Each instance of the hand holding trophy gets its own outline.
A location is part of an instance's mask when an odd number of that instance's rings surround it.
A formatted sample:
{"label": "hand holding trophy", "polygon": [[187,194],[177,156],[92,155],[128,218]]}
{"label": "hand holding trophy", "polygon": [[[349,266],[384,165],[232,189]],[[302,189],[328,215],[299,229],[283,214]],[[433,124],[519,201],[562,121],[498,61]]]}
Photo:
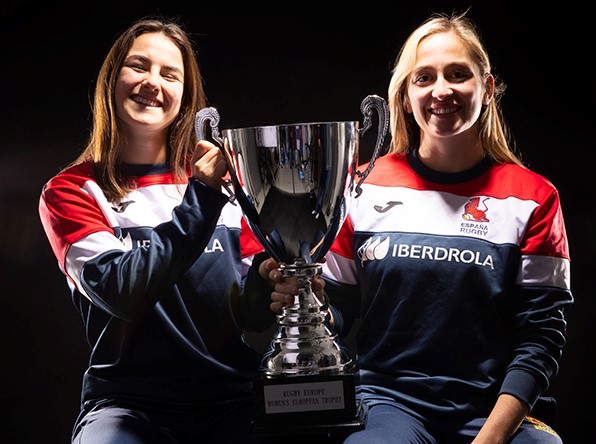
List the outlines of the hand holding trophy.
{"label": "hand holding trophy", "polygon": [[[318,300],[311,288],[311,278],[321,272],[320,262],[329,249],[345,219],[350,202],[361,194],[360,187],[379,156],[388,127],[388,114],[386,102],[378,96],[370,95],[363,100],[361,107],[364,118],[362,130],[357,121],[286,124],[224,130],[222,138],[219,129],[220,114],[213,108],[204,108],[197,113],[195,127],[198,140],[205,139],[205,126],[209,123],[212,137],[221,148],[227,160],[233,189],[232,196],[241,206],[246,221],[269,255],[281,264],[279,271],[285,277],[297,277],[300,288],[293,305],[285,308],[277,317],[277,331],[262,359],[259,379],[255,381],[257,412],[254,427],[255,433],[274,435],[358,429],[363,427],[364,413],[357,405],[355,397],[356,364],[336,341],[336,336],[325,324],[328,308],[324,301]],[[377,110],[379,120],[377,140],[368,168],[363,172],[357,170],[360,137],[372,126],[372,110]]]}

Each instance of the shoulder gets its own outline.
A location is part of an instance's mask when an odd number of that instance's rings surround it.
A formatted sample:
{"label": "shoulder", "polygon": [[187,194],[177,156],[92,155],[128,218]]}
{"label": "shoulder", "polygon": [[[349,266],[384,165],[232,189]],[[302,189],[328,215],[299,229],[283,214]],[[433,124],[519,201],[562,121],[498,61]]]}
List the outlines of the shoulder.
{"label": "shoulder", "polygon": [[[366,183],[380,185],[389,185],[395,182],[397,178],[403,175],[407,176],[411,175],[411,170],[404,154],[389,153],[376,159],[370,172],[366,179]],[[362,174],[370,166],[371,162],[370,161],[363,164],[359,167],[359,170]]]}
{"label": "shoulder", "polygon": [[[389,153],[384,155],[377,158],[374,162],[374,166],[373,170],[383,170],[383,169],[399,167],[401,165],[407,165],[406,155],[402,153],[400,154],[393,153]],[[368,168],[371,162],[370,160],[365,163],[361,164],[359,168],[362,170]]]}
{"label": "shoulder", "polygon": [[39,200],[47,206],[69,208],[73,205],[79,205],[83,202],[87,202],[92,200],[91,193],[98,188],[94,175],[94,168],[91,162],[84,163],[71,166],[66,168],[47,181],[43,186]]}
{"label": "shoulder", "polygon": [[95,182],[93,163],[90,161],[67,167],[47,181],[45,188],[50,188],[58,186],[66,186],[70,185],[79,186],[80,184],[90,180]]}
{"label": "shoulder", "polygon": [[551,195],[558,195],[558,191],[551,181],[544,176],[527,168],[514,164],[508,163],[506,164],[495,164],[492,169],[492,179],[506,194],[515,195],[521,198],[542,200]]}

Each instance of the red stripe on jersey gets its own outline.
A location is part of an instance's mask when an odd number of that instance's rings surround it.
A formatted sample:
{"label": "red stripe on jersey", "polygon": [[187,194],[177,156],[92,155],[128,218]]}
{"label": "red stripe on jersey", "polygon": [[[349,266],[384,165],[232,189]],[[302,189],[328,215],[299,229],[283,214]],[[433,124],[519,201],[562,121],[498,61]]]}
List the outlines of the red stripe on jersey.
{"label": "red stripe on jersey", "polygon": [[101,231],[108,231],[113,234],[112,228],[93,197],[80,191],[86,182],[92,180],[92,169],[90,164],[82,164],[70,168],[50,180],[45,186],[40,198],[39,207],[40,217],[46,230],[47,236],[54,253],[60,264],[64,265],[64,258],[71,244],[90,234]]}
{"label": "red stripe on jersey", "polygon": [[244,218],[242,218],[241,223],[241,229],[242,227],[240,238],[241,254],[242,258],[244,258],[264,251],[264,249],[248,225]]}
{"label": "red stripe on jersey", "polygon": [[353,236],[353,227],[349,218],[347,218],[340,230],[337,237],[329,250],[335,253],[347,258],[354,258],[352,242]]}

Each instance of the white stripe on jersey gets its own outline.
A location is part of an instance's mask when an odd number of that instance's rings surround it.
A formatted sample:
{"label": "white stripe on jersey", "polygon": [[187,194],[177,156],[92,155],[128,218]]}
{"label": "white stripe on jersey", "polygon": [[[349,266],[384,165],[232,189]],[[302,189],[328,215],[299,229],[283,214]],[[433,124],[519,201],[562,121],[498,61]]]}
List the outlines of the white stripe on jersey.
{"label": "white stripe on jersey", "polygon": [[129,249],[112,234],[106,231],[96,232],[76,242],[70,246],[65,258],[66,273],[74,282],[78,290],[83,294],[87,296],[81,284],[80,274],[86,262],[103,253],[110,250],[120,250],[125,251]]}
{"label": "white stripe on jersey", "polygon": [[127,194],[122,201],[123,204],[129,203],[134,207],[119,213],[110,209],[115,206],[108,201],[96,182],[87,181],[83,189],[91,194],[98,203],[112,227],[117,227],[126,228],[143,226],[152,227],[172,219],[172,211],[174,207],[180,204],[186,185],[174,184],[157,184],[136,189]]}
{"label": "white stripe on jersey", "polygon": [[[531,255],[533,256],[523,255],[519,274],[516,281],[517,284],[527,286],[552,287],[569,290],[570,288],[570,260],[558,257],[543,256]],[[553,270],[553,273],[544,273],[544,270]]]}
{"label": "white stripe on jersey", "polygon": [[326,256],[325,263],[322,264],[322,276],[329,277],[334,280],[343,284],[353,285],[357,285],[356,270],[356,261],[352,258],[347,258],[329,251]]}

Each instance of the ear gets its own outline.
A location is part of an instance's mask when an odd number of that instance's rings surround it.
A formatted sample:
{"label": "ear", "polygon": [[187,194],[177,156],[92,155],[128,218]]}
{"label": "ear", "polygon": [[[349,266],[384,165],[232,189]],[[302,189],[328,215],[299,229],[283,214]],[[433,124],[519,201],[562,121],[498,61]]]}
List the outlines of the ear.
{"label": "ear", "polygon": [[494,95],[494,81],[495,83],[494,77],[492,74],[488,74],[485,81],[485,90],[483,98],[483,105],[488,105],[492,99]]}

